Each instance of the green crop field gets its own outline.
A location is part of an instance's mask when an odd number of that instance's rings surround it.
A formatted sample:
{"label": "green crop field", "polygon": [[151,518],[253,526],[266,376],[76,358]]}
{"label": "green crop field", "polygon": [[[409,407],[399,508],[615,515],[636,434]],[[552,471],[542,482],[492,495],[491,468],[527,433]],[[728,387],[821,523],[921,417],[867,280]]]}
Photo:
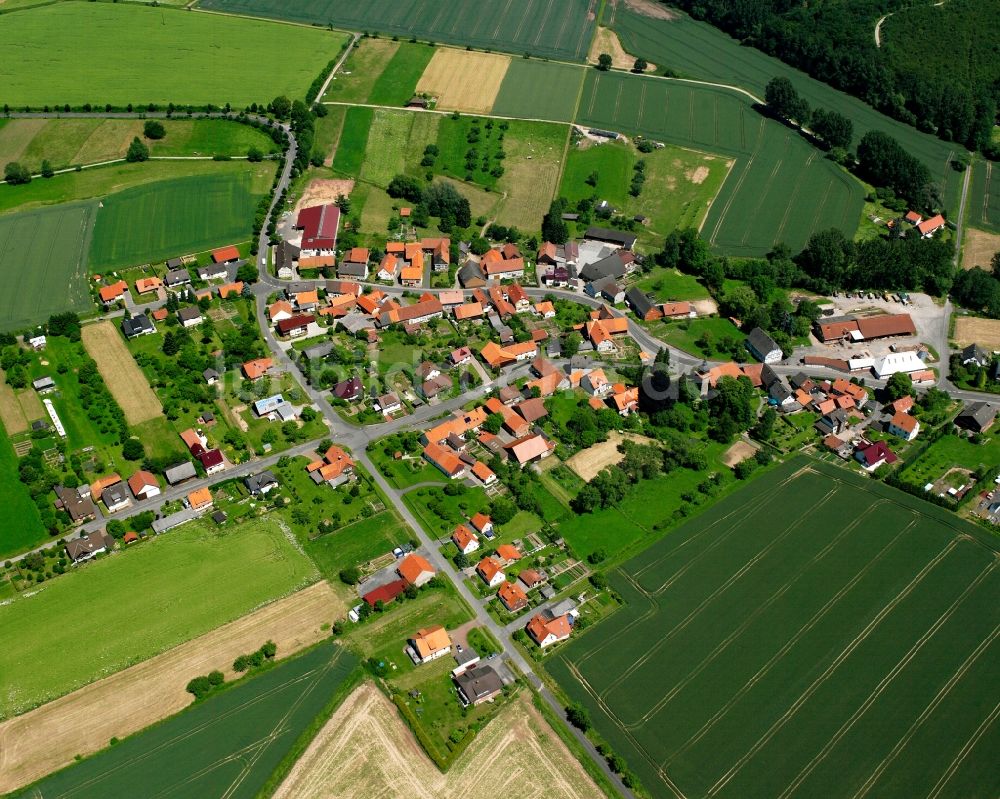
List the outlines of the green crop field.
{"label": "green crop field", "polygon": [[56,578],[37,591],[24,594],[0,607],[0,626],[5,630],[5,644],[0,650],[0,673],[4,673],[4,689],[0,697],[0,717],[23,711],[120,670],[235,619],[316,579],[316,570],[306,555],[297,550],[273,522],[256,521],[222,530],[198,521]]}
{"label": "green crop field", "polygon": [[[417,115],[411,112],[375,109],[368,137],[364,160],[361,168],[360,177],[383,188],[387,186],[394,176],[405,171],[407,165],[416,166],[419,162],[424,145],[433,141],[420,142],[420,152],[416,156],[416,161],[405,157],[408,143]],[[420,115],[421,119],[430,115]]]}
{"label": "green crop field", "polygon": [[277,95],[301,98],[324,64],[336,56],[346,41],[344,33],[271,24],[261,21],[128,4],[64,2],[1,16],[0,31],[6,44],[0,101],[13,105],[167,103],[247,105],[252,102],[268,102]]}
{"label": "green crop field", "polygon": [[354,176],[359,175],[365,158],[365,151],[374,116],[374,109],[363,107],[352,107],[347,110],[339,140],[332,163],[334,170],[345,175]]}
{"label": "green crop field", "polygon": [[14,796],[38,798],[74,796],[80,799],[135,796],[252,798],[258,796],[282,761],[296,752],[305,734],[313,733],[356,682],[358,659],[346,649],[330,640],[245,680],[90,758],[47,777]]}
{"label": "green crop field", "polygon": [[422,0],[368,0],[363,3],[350,3],[339,0],[302,0],[293,4],[279,0],[200,0],[199,8],[287,20],[301,23],[327,25],[353,30],[367,31],[510,52],[581,61],[585,58],[594,28],[593,15],[597,9],[596,0],[511,0],[496,6],[473,0],[443,0],[433,3]]}
{"label": "green crop field", "polygon": [[853,237],[863,206],[863,189],[860,183],[828,160],[793,131],[756,113],[745,96],[736,91],[678,82],[591,71],[587,77],[577,122],[595,127],[640,134],[688,148],[734,157],[737,161],[713,203],[703,228],[703,234],[716,249],[731,255],[754,256],[765,254],[775,243],[783,242],[794,250],[801,249],[812,233],[835,226]]}
{"label": "green crop field", "polygon": [[70,204],[0,216],[0,275],[5,287],[0,300],[0,330],[14,330],[44,321],[53,313],[70,310],[84,312],[91,307],[87,283],[87,256],[98,204],[91,202]]}
{"label": "green crop field", "polygon": [[708,299],[710,295],[706,287],[700,283],[694,276],[682,273],[677,270],[655,267],[649,274],[638,281],[637,285],[644,291],[654,296],[661,301],[677,301]]}
{"label": "green crop field", "polygon": [[[89,164],[124,158],[129,144],[134,136],[143,137],[143,120],[132,119],[64,118],[60,119],[13,119],[0,130],[0,164],[16,160],[37,174],[43,161],[47,159],[54,170],[78,164]],[[183,119],[179,120],[162,120],[167,135],[161,140],[145,140],[152,156],[210,156],[214,155],[245,156],[249,147],[256,146],[264,153],[278,150],[269,137],[247,125],[220,119]]]}
{"label": "green crop field", "polygon": [[547,667],[573,698],[588,707],[597,728],[655,797],[841,797],[884,796],[993,797],[1000,793],[1000,774],[995,767],[1000,702],[996,666],[1000,652],[1000,575],[997,540],[938,508],[837,467],[799,458],[768,474],[662,540],[610,575],[628,607],[555,652]]}
{"label": "green crop field", "polygon": [[995,167],[994,162],[980,159],[974,163],[970,194],[968,220],[971,225],[995,232],[1000,232],[1000,168]]}
{"label": "green crop field", "polygon": [[[4,558],[42,544],[48,539],[48,535],[42,523],[38,510],[25,485],[20,482],[17,469],[18,459],[7,437],[3,434],[0,438],[0,504],[4,509],[5,520],[0,537],[0,558]],[[0,426],[0,433],[4,429]]]}
{"label": "green crop field", "polygon": [[521,59],[514,59],[510,63],[491,112],[495,115],[569,122],[574,119],[586,69],[570,65]]}
{"label": "green crop field", "polygon": [[612,24],[627,51],[646,58],[661,68],[666,67],[684,77],[742,87],[758,98],[763,98],[765,86],[775,76],[787,77],[812,108],[825,108],[835,110],[851,118],[854,124],[855,145],[866,132],[873,129],[884,131],[895,138],[911,153],[925,162],[941,187],[945,205],[953,211],[957,210],[962,176],[950,167],[950,161],[961,151],[961,147],[919,132],[914,128],[883,115],[861,101],[818,81],[751,47],[743,47],[735,40],[706,23],[697,22],[677,11],[673,20],[659,20],[628,11],[620,3],[613,15]]}
{"label": "green crop field", "polygon": [[414,95],[417,83],[434,54],[434,48],[424,44],[404,43],[396,50],[374,82],[368,101],[374,104],[404,106]]}
{"label": "green crop field", "polygon": [[98,213],[90,253],[89,268],[97,272],[116,267],[160,261],[165,258],[247,240],[250,236],[255,198],[251,191],[252,177],[248,171],[220,175],[182,178],[143,185],[114,194],[104,200]]}

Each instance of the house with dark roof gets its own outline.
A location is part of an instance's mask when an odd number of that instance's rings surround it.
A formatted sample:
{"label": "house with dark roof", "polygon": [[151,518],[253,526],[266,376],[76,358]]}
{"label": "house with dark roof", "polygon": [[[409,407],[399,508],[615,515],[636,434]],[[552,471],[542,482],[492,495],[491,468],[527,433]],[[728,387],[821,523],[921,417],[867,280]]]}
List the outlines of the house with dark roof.
{"label": "house with dark roof", "polygon": [[855,457],[862,466],[869,472],[873,471],[883,464],[891,464],[896,462],[897,457],[888,447],[885,442],[879,441],[880,442],[870,443],[865,442],[855,450]]}
{"label": "house with dark roof", "polygon": [[196,306],[191,306],[182,308],[177,311],[177,317],[183,327],[188,328],[196,326],[202,323],[203,319],[200,309]]}
{"label": "house with dark roof", "polygon": [[453,677],[461,701],[464,706],[475,706],[493,699],[503,691],[503,683],[497,672],[487,665],[481,665],[466,670]]}
{"label": "house with dark roof", "polygon": [[94,531],[83,537],[67,541],[65,545],[67,555],[75,564],[91,559],[97,555],[112,550],[115,542],[112,537],[103,531]]}
{"label": "house with dark roof", "polygon": [[228,279],[229,269],[225,262],[220,262],[197,268],[196,273],[200,280],[205,281],[220,279]]}
{"label": "house with dark roof", "polygon": [[625,294],[625,300],[633,312],[637,317],[646,321],[651,321],[662,317],[663,313],[651,299],[638,286],[634,286]]}
{"label": "house with dark roof", "polygon": [[990,354],[977,344],[973,343],[964,348],[961,352],[960,356],[963,365],[967,365],[972,364],[979,367],[985,367],[989,365],[990,361]]}
{"label": "house with dark roof", "polygon": [[768,364],[779,363],[782,359],[782,351],[780,346],[766,333],[761,328],[757,327],[751,331],[745,342],[746,347],[754,357],[763,363]]}
{"label": "house with dark roof", "polygon": [[331,390],[332,395],[336,398],[349,402],[355,401],[361,397],[363,392],[363,385],[359,376],[356,375],[335,385]]}
{"label": "house with dark roof", "polygon": [[605,278],[620,279],[626,274],[626,266],[620,255],[616,252],[602,259],[586,265],[579,272],[578,277],[586,282],[594,282]]}
{"label": "house with dark roof", "polygon": [[67,513],[74,524],[78,524],[96,518],[97,509],[90,497],[89,487],[85,487],[87,492],[81,493],[81,489],[72,489],[58,484],[54,489],[57,499],[55,503],[56,508]]}
{"label": "house with dark roof", "polygon": [[168,287],[174,287],[191,283],[191,278],[187,268],[179,268],[167,272],[164,278],[164,285]]}
{"label": "house with dark roof", "polygon": [[144,335],[148,335],[156,332],[156,328],[150,320],[145,314],[139,314],[128,318],[124,318],[121,323],[121,329],[126,338],[131,339]]}
{"label": "house with dark roof", "polygon": [[986,432],[993,424],[998,411],[998,405],[983,402],[974,402],[965,406],[955,419],[954,424],[963,429],[978,433]]}
{"label": "house with dark roof", "polygon": [[253,496],[260,497],[264,496],[279,485],[278,481],[274,474],[269,470],[265,470],[255,475],[250,475],[246,477],[244,481],[247,488]]}
{"label": "house with dark roof", "polygon": [[603,242],[620,246],[627,250],[632,251],[638,236],[627,232],[594,226],[590,226],[584,234],[585,239]]}
{"label": "house with dark roof", "polygon": [[486,280],[482,270],[478,264],[470,260],[465,263],[458,271],[458,278],[461,285],[465,288],[474,288],[486,286]]}

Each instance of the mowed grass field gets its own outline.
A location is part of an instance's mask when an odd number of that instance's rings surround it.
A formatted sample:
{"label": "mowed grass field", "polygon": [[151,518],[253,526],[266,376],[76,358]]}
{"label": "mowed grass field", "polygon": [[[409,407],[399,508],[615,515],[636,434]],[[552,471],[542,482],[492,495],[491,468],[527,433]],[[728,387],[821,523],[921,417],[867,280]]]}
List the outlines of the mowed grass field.
{"label": "mowed grass field", "polygon": [[191,13],[178,9],[146,7],[131,3],[118,4],[65,2],[0,16],[0,33],[5,43],[5,56],[0,71],[2,101],[14,105],[161,103],[235,105],[269,101],[277,95],[301,98],[322,67],[338,53],[346,40],[344,33],[301,28],[227,16]]}
{"label": "mowed grass field", "polygon": [[10,442],[5,435],[0,439],[0,505],[4,510],[4,523],[0,531],[0,558],[4,558],[41,544],[48,539],[48,534],[42,524],[38,509],[24,485],[18,478],[18,459]]}
{"label": "mowed grass field", "polygon": [[839,468],[799,458],[765,476],[665,538],[610,575],[628,607],[557,652],[547,667],[571,696],[587,705],[598,729],[625,758],[654,797],[707,796],[841,797],[884,796],[994,797],[1000,790],[1000,774],[995,767],[1000,701],[996,665],[1000,656],[1000,580],[996,540],[940,509]]}
{"label": "mowed grass field", "polygon": [[0,717],[14,715],[141,661],[243,615],[316,579],[316,569],[307,557],[296,549],[273,521],[255,521],[222,530],[200,520],[62,576],[40,590],[21,595],[0,608],[0,625],[5,631],[5,644],[0,651],[0,672],[5,676],[0,698]]}
{"label": "mowed grass field", "polygon": [[68,311],[86,312],[91,306],[87,285],[87,260],[93,227],[98,211],[96,202],[82,202],[0,216],[0,275],[5,289],[0,294],[0,331],[14,330],[42,322],[55,312]]}
{"label": "mowed grass field", "polygon": [[138,425],[161,416],[163,409],[159,400],[128,350],[115,324],[109,321],[86,325],[82,330],[82,341],[89,355],[93,358],[104,381],[112,395],[123,411],[129,425]]}
{"label": "mowed grass field", "polygon": [[863,185],[828,160],[793,131],[754,112],[747,98],[735,91],[683,83],[593,71],[588,74],[577,122],[630,134],[642,134],[668,143],[734,157],[736,162],[709,211],[702,233],[721,253],[742,256],[762,256],[780,241],[797,251],[803,247],[812,233],[836,226],[852,237],[857,227],[863,205]]}
{"label": "mowed grass field", "polygon": [[115,796],[212,796],[249,799],[256,796],[301,736],[320,715],[326,713],[356,683],[358,659],[347,650],[331,640],[245,680],[79,764],[73,765],[14,795],[35,798],[65,796],[100,799]]}
{"label": "mowed grass field", "polygon": [[64,118],[60,119],[11,119],[0,130],[0,163],[16,161],[38,174],[43,160],[48,160],[54,170],[80,164],[91,164],[124,157],[132,138],[137,136],[144,140],[153,156],[202,156],[225,155],[237,157],[244,156],[252,145],[267,153],[276,149],[271,139],[248,125],[220,119],[196,119],[162,120],[167,134],[161,140],[148,140],[143,137],[143,120]]}
{"label": "mowed grass field", "polygon": [[320,25],[330,25],[351,30],[369,31],[478,48],[580,61],[585,59],[593,29],[598,3],[594,0],[509,0],[501,4],[489,4],[474,0],[441,0],[432,4],[421,0],[369,0],[363,3],[348,3],[341,0],[302,0],[293,4],[278,0],[199,0],[199,8]]}
{"label": "mowed grass field", "polygon": [[569,122],[573,120],[587,69],[572,65],[521,59],[512,59],[493,105],[493,113],[502,116]]}
{"label": "mowed grass field", "polygon": [[878,112],[861,101],[818,81],[751,47],[746,47],[709,24],[695,21],[677,11],[671,20],[655,19],[630,11],[620,2],[605,22],[613,27],[628,53],[643,57],[684,77],[742,87],[758,98],[763,98],[766,83],[775,76],[787,77],[812,108],[823,108],[835,110],[849,117],[854,123],[854,146],[868,130],[881,130],[897,139],[907,151],[924,161],[941,188],[945,205],[953,212],[957,211],[963,175],[951,168],[949,161],[962,151],[961,146],[943,141]]}
{"label": "mowed grass field", "polygon": [[[177,255],[204,250],[214,246],[241,242],[249,239],[256,198],[252,192],[253,178],[249,170],[216,175],[180,178],[147,184],[122,191],[105,198],[99,211],[90,250],[89,267],[94,272],[130,265],[156,262]],[[267,164],[268,171],[275,169],[273,164]]]}

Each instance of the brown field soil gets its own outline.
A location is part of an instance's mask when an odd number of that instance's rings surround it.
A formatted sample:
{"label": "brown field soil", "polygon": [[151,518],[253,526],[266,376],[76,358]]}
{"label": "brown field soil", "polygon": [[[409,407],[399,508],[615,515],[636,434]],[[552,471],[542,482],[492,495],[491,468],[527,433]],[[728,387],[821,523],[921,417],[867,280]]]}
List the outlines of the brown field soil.
{"label": "brown field soil", "polygon": [[0,132],[0,159],[5,164],[12,161],[16,161],[21,158],[31,141],[49,121],[45,119],[32,119],[30,120],[17,120],[15,124],[7,124]]}
{"label": "brown field soil", "polygon": [[295,213],[304,208],[335,202],[340,195],[349,196],[355,185],[355,181],[351,179],[327,179],[317,178],[309,182],[295,206]]}
{"label": "brown field soil", "polygon": [[745,459],[753,456],[757,452],[757,447],[746,441],[740,440],[733,444],[724,454],[722,460],[725,465],[731,468]]}
{"label": "brown field soil", "polygon": [[511,60],[508,56],[443,48],[438,48],[418,82],[416,89],[417,93],[425,93],[436,98],[438,109],[466,111],[472,113],[488,114],[492,108]]}
{"label": "brown field soil", "polygon": [[657,19],[672,20],[677,18],[678,14],[670,9],[653,0],[624,0],[625,5],[631,10],[641,15]]}
{"label": "brown field soil", "polygon": [[[606,53],[612,56],[612,66],[615,68],[631,70],[636,60],[636,56],[630,54],[625,50],[615,32],[609,28],[598,26],[594,37],[588,57],[588,63],[596,64],[600,55]],[[656,65],[648,61],[647,72],[655,71]]]}
{"label": "brown field soil", "polygon": [[6,793],[31,782],[71,762],[77,754],[86,756],[106,746],[111,738],[127,736],[184,709],[193,699],[184,689],[190,678],[218,669],[229,679],[234,676],[231,666],[236,656],[255,650],[269,639],[277,644],[278,657],[286,657],[327,636],[320,626],[346,614],[346,607],[326,582],[320,582],[164,653],[0,724],[0,793]]}
{"label": "brown field soil", "polygon": [[113,323],[107,321],[84,326],[82,332],[82,341],[89,355],[96,361],[99,371],[112,395],[122,409],[129,424],[134,426],[158,417],[163,413],[161,403],[127,349]]}
{"label": "brown field soil", "polygon": [[713,300],[711,299],[695,300],[691,303],[696,312],[700,316],[710,316],[718,313],[718,304]]}
{"label": "brown field soil", "polygon": [[592,446],[570,457],[565,464],[584,480],[588,482],[594,478],[600,471],[607,467],[618,463],[624,457],[617,449],[620,443],[625,439],[642,444],[657,443],[653,439],[635,434],[623,434],[616,431],[610,433],[607,441]]}
{"label": "brown field soil", "polygon": [[14,390],[7,384],[5,374],[0,369],[0,421],[9,437],[26,431],[29,427],[28,421],[16,394]]}
{"label": "brown field soil", "polygon": [[1000,320],[970,317],[959,317],[956,321],[954,339],[961,347],[976,343],[988,350],[995,351],[1000,349]]}
{"label": "brown field soil", "polygon": [[991,269],[990,263],[994,254],[1000,252],[1000,234],[994,234],[972,228],[966,228],[965,238],[963,246],[962,263],[962,268],[966,270],[978,266],[987,271]]}
{"label": "brown field soil", "polygon": [[366,799],[370,797],[409,799],[463,799],[470,796],[510,796],[519,799],[589,799],[601,793],[558,737],[550,730],[524,693],[491,722],[445,775],[440,772],[423,752],[393,706],[371,683],[365,683],[351,694],[317,736],[274,795],[275,799]]}

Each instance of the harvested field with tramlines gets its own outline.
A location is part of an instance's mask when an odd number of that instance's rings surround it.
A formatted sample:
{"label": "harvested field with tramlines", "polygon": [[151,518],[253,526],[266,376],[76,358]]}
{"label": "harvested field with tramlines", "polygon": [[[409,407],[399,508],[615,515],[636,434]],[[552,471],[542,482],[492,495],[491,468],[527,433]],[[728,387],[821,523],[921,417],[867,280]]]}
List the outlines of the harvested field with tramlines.
{"label": "harvested field with tramlines", "polygon": [[1000,772],[995,768],[1000,700],[1000,562],[997,539],[937,507],[836,466],[800,457],[770,472],[663,539],[608,576],[628,607],[554,653],[547,667],[573,699],[585,703],[597,727],[655,797],[876,797],[881,796],[994,797],[1000,794]]}
{"label": "harvested field with tramlines", "polygon": [[987,232],[969,227],[965,229],[962,251],[962,269],[970,269],[977,266],[987,271],[991,271],[991,261],[994,255],[1000,251],[1000,234]]}
{"label": "harvested field with tramlines", "polygon": [[292,4],[284,0],[199,0],[201,8],[247,15],[288,20],[302,23],[389,34],[451,44],[552,58],[581,61],[585,58],[593,29],[595,16],[599,3],[595,0],[508,0],[502,3],[485,3],[480,0],[439,0],[431,4],[420,2],[401,3],[396,0],[368,0],[362,3],[350,3],[339,0],[300,0]]}
{"label": "harvested field with tramlines", "polygon": [[302,654],[279,663],[205,699],[182,712],[75,765],[51,775],[15,796],[24,797],[72,796],[78,799],[106,799],[110,797],[222,797],[244,799],[271,794],[267,787],[278,767],[286,767],[304,733],[320,723],[358,678],[357,657],[329,639]]}
{"label": "harvested field with tramlines", "polygon": [[191,677],[219,669],[230,679],[237,676],[231,665],[238,655],[254,651],[267,639],[277,644],[277,658],[287,657],[327,636],[320,626],[344,614],[346,609],[325,580],[144,662],[92,684],[30,712],[0,724],[0,792],[10,792],[72,762],[76,754],[87,756],[104,747],[112,737],[124,738],[187,707],[193,698],[184,688]]}
{"label": "harvested field with tramlines", "polygon": [[491,111],[511,60],[509,56],[445,48],[440,48],[435,53],[416,86],[417,93],[437,98],[437,107],[444,110],[458,110],[472,113],[487,114]]}
{"label": "harvested field with tramlines", "polygon": [[1000,320],[962,316],[956,319],[954,337],[955,342],[963,347],[975,343],[991,351],[1000,350]]}
{"label": "harvested field with tramlines", "polygon": [[702,234],[722,253],[744,256],[762,256],[780,241],[797,251],[815,231],[836,227],[853,237],[863,205],[862,184],[828,160],[793,131],[755,112],[746,96],[730,89],[593,71],[587,74],[578,119],[580,123],[627,134],[640,134],[693,149],[734,156],[737,161],[709,210]]}
{"label": "harvested field with tramlines", "polygon": [[323,728],[274,795],[276,799],[317,799],[329,797],[414,797],[418,799],[454,799],[482,795],[507,795],[525,799],[589,799],[601,793],[524,695],[501,712],[444,775],[430,761],[399,716],[394,706],[369,682],[355,690]]}
{"label": "harvested field with tramlines", "polygon": [[161,416],[163,409],[158,398],[126,347],[117,329],[111,321],[105,321],[85,326],[82,330],[82,341],[89,355],[95,360],[99,371],[113,397],[122,409],[129,424],[134,426]]}

